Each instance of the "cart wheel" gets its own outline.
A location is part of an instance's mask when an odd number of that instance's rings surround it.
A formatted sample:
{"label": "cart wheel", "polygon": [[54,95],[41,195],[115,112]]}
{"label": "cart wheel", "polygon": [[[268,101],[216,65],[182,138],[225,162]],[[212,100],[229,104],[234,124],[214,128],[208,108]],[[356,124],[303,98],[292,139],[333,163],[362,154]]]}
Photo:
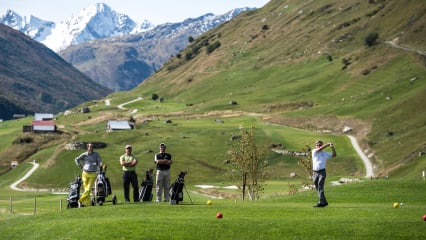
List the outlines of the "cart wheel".
{"label": "cart wheel", "polygon": [[117,200],[116,195],[113,195],[112,200],[114,206],[117,202]]}
{"label": "cart wheel", "polygon": [[77,208],[78,207],[78,203],[76,202],[70,202],[67,204],[67,208]]}
{"label": "cart wheel", "polygon": [[98,203],[101,207],[103,205],[103,201],[99,201]]}
{"label": "cart wheel", "polygon": [[95,206],[96,204],[95,199],[92,198],[91,201],[91,206]]}

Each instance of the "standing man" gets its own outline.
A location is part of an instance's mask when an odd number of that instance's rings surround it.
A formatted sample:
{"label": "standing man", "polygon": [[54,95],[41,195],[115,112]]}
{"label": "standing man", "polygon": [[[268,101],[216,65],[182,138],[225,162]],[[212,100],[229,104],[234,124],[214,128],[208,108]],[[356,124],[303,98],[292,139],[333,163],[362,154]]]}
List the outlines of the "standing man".
{"label": "standing man", "polygon": [[[328,205],[324,192],[324,187],[326,176],[326,162],[332,157],[336,157],[337,155],[333,143],[324,144],[321,140],[315,141],[315,149],[312,150],[313,175],[313,181],[316,189],[318,193],[319,202],[312,207],[324,207]],[[323,151],[321,151],[327,147],[331,147],[332,153]]]}
{"label": "standing man", "polygon": [[157,171],[156,176],[156,202],[161,202],[162,196],[163,191],[164,193],[164,201],[167,202],[171,199],[169,197],[170,175],[170,165],[173,163],[172,160],[171,154],[165,152],[166,150],[166,145],[162,142],[159,147],[160,148],[160,152],[155,155],[155,158],[154,163],[155,161]]}
{"label": "standing man", "polygon": [[132,146],[130,145],[126,145],[125,148],[125,154],[123,154],[120,158],[120,164],[122,167],[123,173],[122,177],[123,181],[124,196],[126,203],[130,203],[129,191],[130,183],[132,184],[133,192],[133,201],[135,202],[139,202],[139,196],[138,181],[136,171],[136,166],[138,162],[136,158],[132,153]]}
{"label": "standing man", "polygon": [[102,161],[99,154],[93,151],[93,144],[88,142],[87,147],[87,151],[78,156],[75,160],[76,165],[83,169],[82,175],[82,179],[84,191],[78,202],[78,208],[90,204],[90,193],[91,191],[97,176],[97,172],[99,172],[102,164]]}

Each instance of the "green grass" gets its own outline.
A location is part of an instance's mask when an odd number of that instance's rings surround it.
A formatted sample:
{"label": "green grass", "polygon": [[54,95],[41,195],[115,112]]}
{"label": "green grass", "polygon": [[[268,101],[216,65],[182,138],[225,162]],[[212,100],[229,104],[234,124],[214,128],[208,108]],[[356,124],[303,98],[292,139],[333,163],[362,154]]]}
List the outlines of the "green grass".
{"label": "green grass", "polygon": [[[361,161],[354,151],[348,139],[342,135],[332,135],[306,131],[299,129],[264,123],[259,117],[241,117],[219,118],[224,122],[218,123],[215,117],[191,118],[172,118],[172,124],[165,124],[163,118],[153,120],[146,124],[137,124],[136,129],[128,131],[105,132],[105,122],[81,126],[87,133],[78,135],[75,141],[100,141],[106,143],[107,147],[103,149],[96,149],[101,155],[104,164],[108,166],[108,175],[114,188],[121,188],[121,168],[118,162],[119,156],[124,153],[124,146],[131,143],[134,148],[134,153],[139,160],[136,172],[142,177],[146,169],[155,167],[153,162],[154,156],[160,142],[167,142],[168,150],[173,156],[172,176],[177,176],[178,172],[182,170],[188,171],[188,179],[196,184],[204,184],[208,182],[216,182],[229,181],[230,166],[224,163],[227,158],[226,152],[230,149],[231,136],[239,133],[239,126],[248,128],[252,126],[256,127],[256,140],[260,148],[266,151],[266,158],[270,163],[271,179],[288,179],[292,171],[300,175],[307,175],[302,167],[297,165],[297,158],[283,155],[271,151],[268,147],[271,143],[281,143],[287,150],[300,151],[307,145],[311,145],[316,139],[320,138],[327,142],[334,142],[338,149],[339,156],[329,163],[330,172],[339,175],[349,175],[355,173],[363,175],[364,167]],[[24,182],[25,186],[41,188],[66,189],[75,174],[80,174],[80,169],[75,165],[74,160],[84,150],[61,150],[57,156],[50,158],[59,146],[54,146],[41,150],[28,158],[27,162],[35,160],[42,165],[31,177]],[[19,168],[0,176],[1,179],[9,179],[12,172],[20,171]],[[97,112],[91,115],[96,116]]]}
{"label": "green grass", "polygon": [[[195,204],[191,205],[185,192],[183,204],[171,205],[164,203],[113,204],[107,203],[103,206],[59,210],[58,196],[46,196],[38,198],[39,211],[35,215],[31,208],[35,199],[27,196],[27,215],[7,213],[8,207],[8,199],[0,198],[2,212],[0,233],[3,239],[75,239],[90,236],[91,239],[103,239],[107,238],[122,239],[279,239],[303,239],[307,238],[326,239],[419,239],[426,237],[425,224],[421,217],[426,213],[426,206],[423,201],[426,197],[426,192],[417,190],[424,188],[426,182],[419,180],[407,181],[378,179],[332,187],[327,183],[326,192],[330,205],[322,209],[311,208],[316,200],[316,191],[307,191],[288,196],[272,196],[256,201],[247,201],[243,202],[239,199],[214,199],[211,206],[205,204],[209,198],[191,194]],[[402,202],[405,204],[399,208],[393,208],[393,202]],[[215,216],[219,212],[223,213],[223,218],[218,220]]]}
{"label": "green grass", "polygon": [[[422,47],[418,39],[421,23],[414,21],[407,30],[407,19],[422,13],[416,2],[399,5],[394,2],[386,2],[386,9],[373,17],[366,17],[378,4],[326,1],[289,4],[274,0],[265,8],[236,19],[206,34],[220,36],[221,47],[207,57],[203,51],[191,61],[178,63],[176,58],[139,86],[128,92],[118,92],[105,97],[112,100],[109,107],[101,100],[88,102],[72,109],[75,113],[68,116],[58,113],[56,122],[65,132],[73,134],[74,139],[66,135],[55,144],[41,147],[13,170],[0,175],[0,235],[2,239],[73,239],[78,238],[159,239],[206,239],[231,238],[252,239],[423,239],[425,223],[420,218],[426,213],[424,183],[419,177],[425,166],[424,143],[426,114],[421,109],[425,101],[424,61],[416,54],[393,48],[381,43],[371,48],[363,46],[364,32],[378,31],[382,42],[400,36],[404,44]],[[153,159],[160,142],[166,142],[173,156],[172,177],[182,170],[187,170],[186,184],[190,190],[200,192],[194,185],[205,184],[224,186],[235,184],[228,179],[229,169],[225,162],[231,136],[238,133],[240,127],[256,127],[256,140],[260,147],[280,142],[287,150],[298,151],[319,138],[336,144],[338,156],[327,164],[329,177],[326,192],[331,205],[324,209],[311,209],[317,198],[313,190],[289,196],[290,184],[298,186],[307,181],[305,170],[297,164],[296,158],[267,151],[266,157],[270,164],[271,176],[260,201],[242,203],[239,198],[215,199],[212,206],[204,205],[208,197],[193,193],[194,204],[172,206],[165,204],[134,204],[66,210],[59,211],[60,200],[64,205],[65,196],[40,192],[34,193],[12,191],[8,186],[29,171],[33,158],[42,165],[22,186],[67,190],[75,174],[81,174],[73,159],[84,150],[60,151],[61,141],[101,141],[107,144],[106,149],[97,149],[108,168],[107,174],[111,181],[114,195],[123,200],[118,160],[125,144],[132,144],[139,160],[138,171],[140,182],[146,168],[154,168]],[[364,167],[346,137],[338,133],[350,120],[366,122],[353,132],[358,134],[363,150],[368,148],[377,174],[389,175],[389,180],[382,179],[335,187],[328,184],[348,176],[355,178],[364,176]],[[5,121],[0,124],[1,169],[7,169],[9,164],[8,154],[21,151],[26,145],[10,145],[31,118],[17,121]],[[132,116],[136,118],[136,127],[133,131],[105,132],[107,119],[128,119]],[[333,28],[358,17],[360,21],[340,30]],[[272,120],[307,129],[313,132],[268,123]],[[127,105],[125,110],[117,109],[118,105],[140,97],[145,99]],[[351,58],[351,66],[342,71],[342,60]],[[164,99],[162,103],[149,99],[154,92]],[[391,205],[396,201],[407,203],[396,210]],[[14,214],[9,214],[9,197],[12,196]],[[91,113],[79,113],[79,108],[88,106]],[[261,32],[264,18],[270,31]],[[219,210],[226,216],[220,220],[214,217]],[[34,195],[37,202],[37,214],[33,216]],[[221,190],[222,194],[236,194],[235,190]],[[326,59],[325,52],[333,57],[332,63]],[[289,178],[292,171],[302,178]],[[332,134],[319,132],[328,129],[334,130]],[[411,14],[395,14],[397,9]],[[237,101],[238,105],[229,105],[230,100]],[[337,39],[351,35],[339,43]],[[173,120],[171,124],[163,123],[167,119]],[[364,70],[370,70],[369,74],[363,75]],[[167,69],[174,64],[179,67]]]}

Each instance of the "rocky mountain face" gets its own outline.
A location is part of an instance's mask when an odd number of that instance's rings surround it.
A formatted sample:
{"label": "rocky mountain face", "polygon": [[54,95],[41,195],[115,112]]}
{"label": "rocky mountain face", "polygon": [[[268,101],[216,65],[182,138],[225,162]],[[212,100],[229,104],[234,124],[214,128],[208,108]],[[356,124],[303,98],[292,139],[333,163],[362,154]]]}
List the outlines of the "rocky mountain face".
{"label": "rocky mountain face", "polygon": [[97,3],[74,14],[66,20],[59,23],[50,21],[46,21],[34,16],[22,16],[12,10],[8,10],[5,15],[0,18],[0,22],[26,34],[35,40],[45,45],[54,51],[58,52],[70,46],[101,38],[108,38],[116,36],[123,36],[132,33],[142,32],[154,27],[149,21],[145,20],[139,23],[134,21],[128,16],[124,14],[116,12],[107,5],[102,3]]}
{"label": "rocky mountain face", "polygon": [[144,32],[120,37],[101,39],[69,47],[59,53],[64,59],[86,74],[95,81],[115,91],[130,90],[142,82],[157,70],[161,68],[163,64],[187,46],[188,46],[190,37],[194,38],[224,22],[228,21],[241,12],[239,10],[228,15],[220,16],[215,16],[210,13],[195,19],[189,19],[180,23],[172,23],[160,25],[151,30]]}
{"label": "rocky mountain face", "polygon": [[44,44],[53,50],[58,52],[60,56],[98,83],[115,91],[129,90],[138,85],[163,65],[172,56],[176,54],[189,44],[188,40],[190,37],[195,38],[201,34],[221,24],[230,20],[242,12],[250,10],[252,8],[242,8],[233,10],[225,14],[216,16],[212,14],[208,14],[192,19],[191,18],[179,23],[170,23],[154,26],[147,20],[137,23],[124,14],[118,13],[105,4],[99,3],[76,13],[64,22],[58,23],[42,20],[32,16],[28,17],[22,17],[17,13],[11,10],[0,18],[0,22],[26,34],[35,40]]}
{"label": "rocky mountain face", "polygon": [[32,114],[39,112],[57,113],[73,107],[84,102],[101,98],[112,91],[96,83],[65,61],[53,51],[22,33],[0,23],[0,82],[1,86],[0,93],[0,119],[8,120],[12,118],[13,114]]}

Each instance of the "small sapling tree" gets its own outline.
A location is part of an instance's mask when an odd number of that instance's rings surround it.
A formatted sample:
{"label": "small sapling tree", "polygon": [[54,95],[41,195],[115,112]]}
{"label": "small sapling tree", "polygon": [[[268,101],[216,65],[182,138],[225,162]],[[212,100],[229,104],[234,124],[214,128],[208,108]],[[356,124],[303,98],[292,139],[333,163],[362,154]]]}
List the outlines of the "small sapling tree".
{"label": "small sapling tree", "polygon": [[264,182],[268,176],[268,164],[265,158],[265,151],[260,150],[255,141],[255,128],[253,127],[249,129],[241,128],[239,137],[234,139],[231,144],[231,148],[228,152],[228,159],[232,166],[231,173],[232,177],[240,181],[242,190],[242,199],[245,200],[245,194],[247,192],[251,200],[256,200],[260,198],[260,194],[264,188]]}

